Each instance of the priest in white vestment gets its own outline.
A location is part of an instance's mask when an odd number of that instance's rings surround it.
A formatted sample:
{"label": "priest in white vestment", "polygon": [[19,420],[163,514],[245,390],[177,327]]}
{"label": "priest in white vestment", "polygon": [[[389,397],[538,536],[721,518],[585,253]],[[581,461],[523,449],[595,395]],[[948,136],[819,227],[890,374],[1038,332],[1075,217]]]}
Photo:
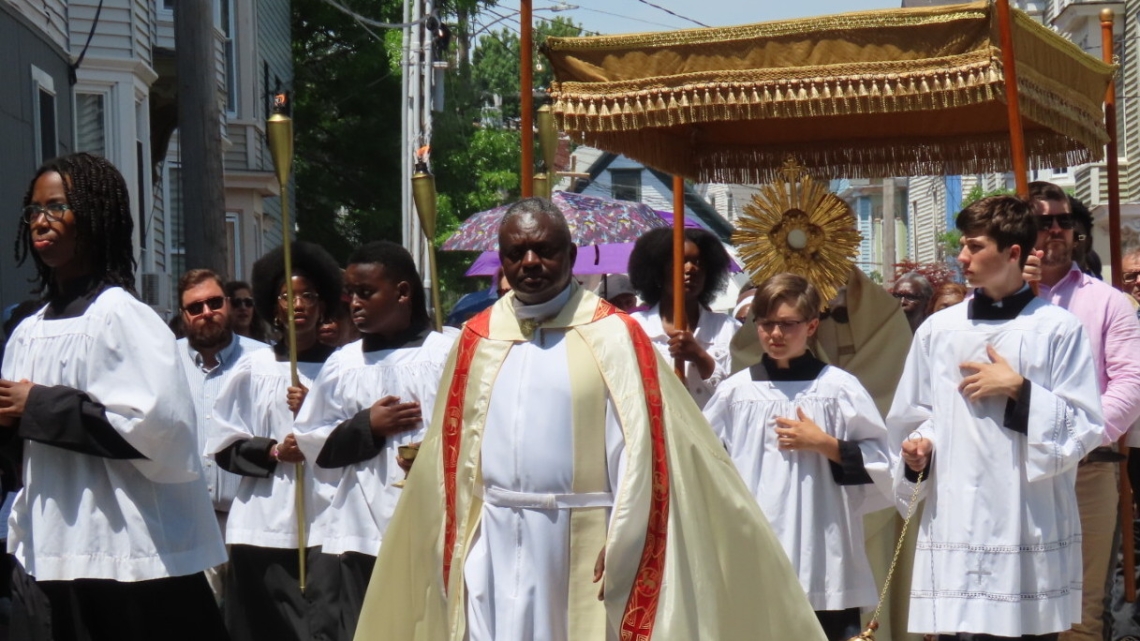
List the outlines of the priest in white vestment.
{"label": "priest in white vestment", "polygon": [[897,460],[896,490],[901,510],[910,498],[920,471],[927,475],[921,492],[927,503],[919,528],[911,596],[910,631],[960,639],[962,634],[986,634],[1001,638],[1053,639],[1081,618],[1081,534],[1074,488],[1077,463],[1103,439],[1103,424],[1092,355],[1080,321],[1068,312],[1037,298],[1021,278],[1025,258],[1034,245],[1037,231],[1032,206],[1020,198],[1001,196],[979,200],[959,214],[956,222],[963,235],[959,261],[970,284],[977,288],[972,300],[934,314],[917,330],[887,422]]}
{"label": "priest in white vestment", "polygon": [[358,627],[356,639],[481,641],[519,639],[554,641],[619,639],[823,639],[821,630],[782,550],[726,454],[688,394],[635,321],[570,280],[575,251],[564,218],[547,200],[527,199],[511,208],[500,227],[500,253],[513,293],[467,323],[445,371],[434,418],[386,536]]}

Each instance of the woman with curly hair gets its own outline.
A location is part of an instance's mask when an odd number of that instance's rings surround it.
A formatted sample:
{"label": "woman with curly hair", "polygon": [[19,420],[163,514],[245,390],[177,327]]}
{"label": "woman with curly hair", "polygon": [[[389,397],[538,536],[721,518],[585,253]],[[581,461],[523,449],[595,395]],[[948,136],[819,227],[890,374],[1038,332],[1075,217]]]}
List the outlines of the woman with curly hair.
{"label": "woman with curly hair", "polygon": [[686,229],[684,249],[684,300],[687,330],[678,330],[675,325],[672,283],[673,257],[672,229],[660,228],[646,233],[635,244],[629,263],[630,280],[650,309],[632,314],[649,336],[662,356],[671,361],[679,359],[685,362],[684,382],[695,402],[703,409],[718,384],[730,374],[730,341],[740,324],[729,315],[711,311],[709,305],[726,286],[731,258],[715,235],[703,229]]}
{"label": "woman with curly hair", "polygon": [[[253,297],[258,313],[271,319],[279,334],[272,350],[255,350],[242,357],[216,401],[213,414],[217,430],[206,446],[222,468],[242,476],[226,525],[226,541],[232,551],[224,605],[226,624],[234,641],[265,639],[300,640],[312,638],[336,638],[336,622],[325,613],[334,610],[336,562],[320,554],[321,534],[309,527],[331,499],[337,476],[312,464],[296,465],[305,461],[293,433],[294,420],[312,384],[335,348],[319,342],[319,326],[339,303],[342,289],[341,272],[335,260],[319,245],[296,240],[292,246],[292,276],[298,385],[292,383],[287,332],[288,308],[283,248],[274,249],[256,262],[253,269]],[[298,511],[302,509],[307,532],[308,586],[304,593],[299,586]],[[302,472],[304,506],[295,503],[298,470]]]}
{"label": "woman with curly hair", "polygon": [[12,511],[9,545],[20,566],[15,573],[11,638],[62,641],[78,639],[226,639],[225,628],[203,571],[226,561],[203,475],[196,441],[194,406],[180,365],[174,336],[159,317],[134,294],[133,223],[126,183],[117,169],[105,159],[80,152],[50,161],[38,169],[25,195],[16,246],[17,262],[32,258],[36,271],[35,288],[46,304],[17,327],[7,345],[0,384],[0,432],[23,439],[23,484]]}

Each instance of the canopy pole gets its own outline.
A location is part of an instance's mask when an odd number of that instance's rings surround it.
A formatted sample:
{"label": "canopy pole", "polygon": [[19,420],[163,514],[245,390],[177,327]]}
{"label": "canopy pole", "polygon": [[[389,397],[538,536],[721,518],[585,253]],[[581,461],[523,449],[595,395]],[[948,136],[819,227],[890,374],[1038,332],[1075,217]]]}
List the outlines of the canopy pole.
{"label": "canopy pole", "polygon": [[1028,198],[1028,170],[1023,128],[1020,114],[1019,97],[1012,31],[1012,16],[1008,0],[995,0],[996,5],[1001,43],[1003,72],[1010,136],[1012,163],[1015,176],[1017,195]]}
{"label": "canopy pole", "polygon": [[[1107,87],[1104,100],[1104,109],[1108,142],[1106,148],[1106,164],[1108,188],[1108,222],[1110,242],[1110,263],[1113,287],[1123,290],[1122,275],[1122,259],[1120,229],[1120,204],[1115,82],[1113,77]],[[1121,518],[1123,569],[1126,602],[1136,601],[1134,525],[1133,493],[1128,473],[1128,447],[1121,449],[1124,459],[1120,462],[1119,487],[1119,511]],[[1102,50],[1102,60],[1111,65],[1114,61],[1114,10],[1107,8],[1100,11]]]}
{"label": "canopy pole", "polygon": [[[676,330],[684,331],[688,328],[684,284],[684,246],[685,242],[684,231],[685,213],[684,178],[680,175],[673,175],[673,207],[674,211],[673,232],[673,325]],[[674,368],[678,377],[684,380],[685,365],[683,359],[677,358],[674,362]]]}
{"label": "canopy pole", "polygon": [[533,75],[532,8],[533,0],[520,0],[519,20],[521,25],[520,34],[520,94],[521,162],[520,184],[522,198],[533,197],[534,156],[533,99]]}

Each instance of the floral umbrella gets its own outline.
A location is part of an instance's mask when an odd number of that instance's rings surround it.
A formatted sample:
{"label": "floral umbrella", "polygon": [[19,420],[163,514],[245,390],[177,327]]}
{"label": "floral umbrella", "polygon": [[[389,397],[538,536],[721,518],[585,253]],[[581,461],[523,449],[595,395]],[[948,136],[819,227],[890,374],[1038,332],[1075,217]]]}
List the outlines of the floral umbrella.
{"label": "floral umbrella", "polygon": [[[562,212],[567,219],[573,242],[580,246],[595,244],[630,243],[652,228],[669,226],[651,207],[642,203],[614,200],[567,192],[555,192],[551,200]],[[442,246],[442,250],[457,251],[497,251],[499,223],[511,205],[506,205],[475,214],[462,223],[457,231]]]}

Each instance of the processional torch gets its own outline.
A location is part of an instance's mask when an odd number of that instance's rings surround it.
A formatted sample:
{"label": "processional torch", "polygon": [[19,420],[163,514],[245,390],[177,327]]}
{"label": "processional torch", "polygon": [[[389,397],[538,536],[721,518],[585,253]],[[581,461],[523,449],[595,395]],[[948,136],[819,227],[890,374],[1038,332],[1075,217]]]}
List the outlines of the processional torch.
{"label": "processional torch", "polygon": [[427,240],[429,265],[431,276],[431,292],[435,329],[438,331],[442,330],[443,322],[436,257],[435,238],[437,215],[437,195],[434,176],[430,172],[428,166],[428,155],[431,147],[424,146],[417,151],[417,157],[412,178],[412,195],[422,228]]}
{"label": "processional torch", "polygon": [[[293,122],[289,114],[288,96],[284,92],[274,96],[273,112],[266,123],[267,139],[280,189],[284,268],[287,306],[286,341],[288,348],[292,386],[299,387],[300,383],[297,365],[298,359],[297,354],[295,320],[295,302],[292,278],[291,239],[291,226],[288,205],[288,183],[293,161]],[[304,593],[306,582],[306,535],[304,465],[303,461],[295,464],[295,507],[298,537],[299,589]]]}
{"label": "processional torch", "polygon": [[558,131],[551,106],[548,101],[537,112],[537,123],[540,150],[541,154],[541,170],[533,176],[533,196],[551,199],[553,187],[557,179],[555,168],[555,161],[558,143]]}

